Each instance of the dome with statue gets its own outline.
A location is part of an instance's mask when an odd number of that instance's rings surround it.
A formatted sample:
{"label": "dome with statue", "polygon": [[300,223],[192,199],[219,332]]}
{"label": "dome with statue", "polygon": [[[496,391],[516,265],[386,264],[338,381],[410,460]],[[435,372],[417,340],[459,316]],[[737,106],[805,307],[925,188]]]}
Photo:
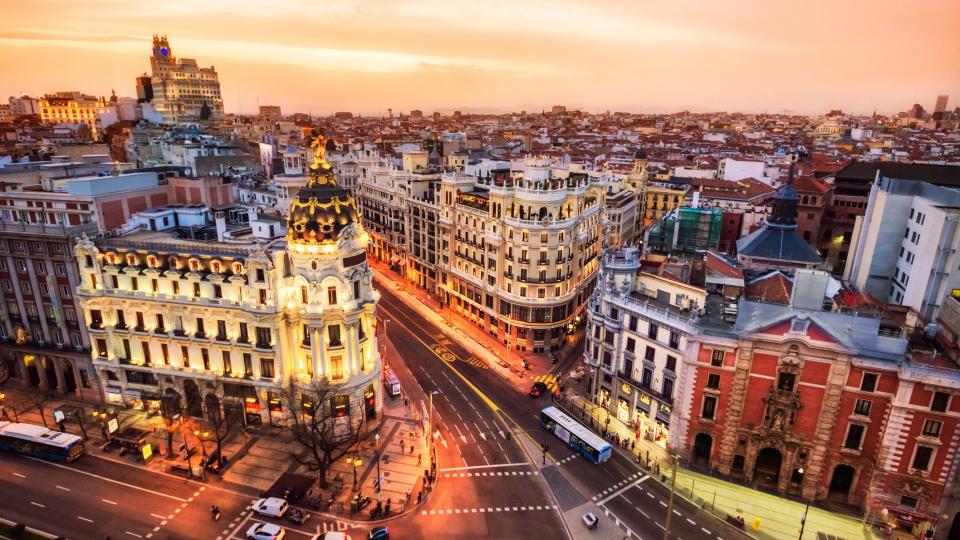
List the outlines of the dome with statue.
{"label": "dome with statue", "polygon": [[290,208],[287,221],[288,229],[287,241],[291,243],[312,245],[336,243],[341,232],[350,225],[359,222],[359,215],[354,197],[348,190],[337,186],[332,166],[326,159],[327,138],[315,131],[311,146],[314,150],[314,160],[309,169],[307,185],[300,189]]}

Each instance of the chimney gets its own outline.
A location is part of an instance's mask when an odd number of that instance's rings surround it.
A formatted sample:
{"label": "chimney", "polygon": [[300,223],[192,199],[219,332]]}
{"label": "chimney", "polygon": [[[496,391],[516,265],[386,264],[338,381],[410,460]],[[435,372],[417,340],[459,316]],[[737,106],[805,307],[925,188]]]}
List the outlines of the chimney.
{"label": "chimney", "polygon": [[218,242],[223,242],[226,231],[226,226],[225,213],[222,211],[215,211],[215,219],[217,235]]}

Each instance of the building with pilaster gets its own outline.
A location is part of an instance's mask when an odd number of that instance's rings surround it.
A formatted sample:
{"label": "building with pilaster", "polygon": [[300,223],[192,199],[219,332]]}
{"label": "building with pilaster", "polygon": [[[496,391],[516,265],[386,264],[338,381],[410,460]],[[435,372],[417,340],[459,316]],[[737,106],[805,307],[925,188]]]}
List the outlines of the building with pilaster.
{"label": "building with pilaster", "polygon": [[222,119],[224,111],[217,72],[213,66],[206,68],[199,67],[195,59],[183,58],[176,58],[166,36],[154,35],[152,49],[150,58],[152,105],[161,116],[164,124],[175,124],[179,123]]}
{"label": "building with pilaster", "polygon": [[282,395],[290,381],[305,383],[320,380],[336,390],[329,403],[317,404],[334,416],[377,418],[382,404],[379,385],[381,365],[375,339],[376,294],[366,262],[367,235],[359,224],[354,197],[336,185],[330,164],[326,161],[324,139],[319,136],[306,187],[299,190],[287,218],[287,237],[258,240],[245,224],[229,223],[225,212],[204,207],[159,208],[139,218],[133,233],[84,239],[75,247],[82,282],[77,290],[91,338],[93,363],[109,402],[144,408],[159,408],[162,399],[173,399],[191,416],[200,416],[212,405],[243,413],[246,422],[281,421],[287,413]]}

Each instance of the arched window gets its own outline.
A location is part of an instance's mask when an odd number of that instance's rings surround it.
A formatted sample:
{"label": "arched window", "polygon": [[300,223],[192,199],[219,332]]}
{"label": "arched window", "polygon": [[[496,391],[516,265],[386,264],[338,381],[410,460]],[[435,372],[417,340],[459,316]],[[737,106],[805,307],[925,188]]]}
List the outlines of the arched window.
{"label": "arched window", "polygon": [[211,267],[211,271],[215,273],[220,273],[221,271],[221,263],[218,261],[212,261],[210,267]]}

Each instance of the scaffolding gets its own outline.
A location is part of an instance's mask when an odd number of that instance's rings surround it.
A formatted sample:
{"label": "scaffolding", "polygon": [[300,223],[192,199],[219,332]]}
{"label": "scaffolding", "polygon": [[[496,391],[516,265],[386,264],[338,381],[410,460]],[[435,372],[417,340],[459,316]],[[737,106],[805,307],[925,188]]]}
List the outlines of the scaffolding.
{"label": "scaffolding", "polygon": [[718,250],[721,233],[723,212],[717,208],[700,208],[682,207],[674,210],[655,223],[648,229],[646,243],[650,251],[657,253],[691,255],[711,249]]}

